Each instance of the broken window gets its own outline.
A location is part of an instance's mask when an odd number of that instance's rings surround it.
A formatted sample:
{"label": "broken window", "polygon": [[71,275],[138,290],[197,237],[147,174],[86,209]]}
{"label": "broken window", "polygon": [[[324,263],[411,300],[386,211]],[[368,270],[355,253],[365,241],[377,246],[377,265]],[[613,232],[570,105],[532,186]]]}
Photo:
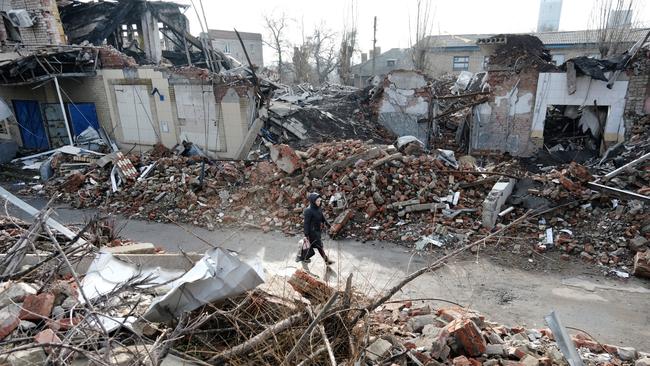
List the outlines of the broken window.
{"label": "broken window", "polygon": [[552,62],[556,65],[562,65],[565,61],[565,55],[563,54],[556,54],[552,55]]}
{"label": "broken window", "polygon": [[453,71],[465,71],[469,69],[469,56],[454,56],[453,59]]}
{"label": "broken window", "polygon": [[546,149],[551,153],[560,153],[564,151],[583,152],[587,155],[598,155],[604,127],[608,111],[608,107],[594,107],[590,106],[582,107],[571,105],[554,105],[548,107],[544,128],[544,144]]}
{"label": "broken window", "polygon": [[396,64],[396,60],[392,59],[391,60],[387,60],[387,67],[394,67]]}

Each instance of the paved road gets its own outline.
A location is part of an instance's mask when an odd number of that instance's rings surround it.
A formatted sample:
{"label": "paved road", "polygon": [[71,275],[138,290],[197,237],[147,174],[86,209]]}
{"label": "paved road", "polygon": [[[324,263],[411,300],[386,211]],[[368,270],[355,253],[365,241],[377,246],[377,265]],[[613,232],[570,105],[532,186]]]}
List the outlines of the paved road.
{"label": "paved road", "polygon": [[[395,296],[402,299],[428,297],[445,299],[469,306],[485,313],[488,318],[509,325],[523,325],[529,327],[543,327],[543,316],[555,309],[567,326],[583,329],[605,343],[631,346],[650,353],[650,282],[632,278],[625,282],[587,274],[594,271],[585,271],[571,263],[562,264],[559,271],[525,271],[497,264],[487,257],[479,255],[478,257],[462,258],[452,262],[438,272],[421,276]],[[356,288],[371,294],[389,287],[406,274],[427,264],[428,258],[414,254],[402,247],[386,243],[362,243],[344,240],[326,243],[327,249],[335,260],[339,280],[343,281],[349,273],[353,273]],[[264,233],[254,230],[222,230],[210,231],[191,226],[193,232],[211,242],[238,251],[243,258],[261,258],[268,273],[281,275],[293,272],[297,264],[293,260],[297,247],[297,238],[289,238],[279,233]],[[172,224],[119,219],[119,223],[123,225],[122,236],[134,240],[153,243],[171,252],[181,248],[187,252],[201,252],[209,246]],[[97,212],[90,210],[75,210],[59,206],[57,212],[59,221],[66,224],[79,224]],[[315,257],[311,272],[324,273],[322,261]],[[25,200],[37,207],[42,207],[44,199],[33,198]]]}

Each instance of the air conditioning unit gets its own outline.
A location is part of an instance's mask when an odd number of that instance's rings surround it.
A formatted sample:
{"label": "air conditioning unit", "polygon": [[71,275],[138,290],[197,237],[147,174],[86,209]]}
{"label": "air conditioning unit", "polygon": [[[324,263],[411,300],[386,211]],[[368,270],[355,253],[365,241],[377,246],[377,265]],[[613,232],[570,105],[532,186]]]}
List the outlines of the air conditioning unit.
{"label": "air conditioning unit", "polygon": [[25,28],[30,27],[34,25],[33,20],[29,13],[24,9],[13,10],[7,11],[7,15],[12,23],[15,27]]}

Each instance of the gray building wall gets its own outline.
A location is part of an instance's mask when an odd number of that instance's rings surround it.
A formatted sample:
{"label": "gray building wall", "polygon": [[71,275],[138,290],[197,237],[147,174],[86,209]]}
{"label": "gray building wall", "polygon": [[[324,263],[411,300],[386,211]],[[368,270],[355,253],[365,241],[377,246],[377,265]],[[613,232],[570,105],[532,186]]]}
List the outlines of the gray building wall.
{"label": "gray building wall", "polygon": [[[413,70],[413,63],[410,51],[409,49],[404,49],[394,48],[383,53],[377,56],[375,60],[375,75],[382,77],[395,70]],[[352,66],[351,70],[354,77],[354,86],[359,87],[364,87],[369,85],[369,79],[373,76],[372,69],[372,58],[363,63]]]}
{"label": "gray building wall", "polygon": [[[208,30],[209,38],[213,47],[236,59],[246,66],[247,64],[247,60],[243,49],[234,31],[214,30]],[[263,46],[262,35],[258,33],[239,32],[252,63],[260,68],[264,66],[263,57]]]}

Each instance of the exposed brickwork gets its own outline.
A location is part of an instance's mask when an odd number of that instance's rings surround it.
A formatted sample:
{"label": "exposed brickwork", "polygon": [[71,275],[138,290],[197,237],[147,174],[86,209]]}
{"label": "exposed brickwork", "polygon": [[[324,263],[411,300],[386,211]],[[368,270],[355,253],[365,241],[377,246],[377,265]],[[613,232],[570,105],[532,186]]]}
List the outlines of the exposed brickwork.
{"label": "exposed brickwork", "polygon": [[33,45],[50,44],[58,45],[67,43],[66,41],[57,5],[55,0],[12,0],[11,5],[12,9],[26,9],[34,19],[34,26],[27,28],[21,28],[20,33],[23,44],[27,46]]}
{"label": "exposed brickwork", "polygon": [[[530,156],[536,151],[537,146],[531,139],[532,120],[539,73],[535,70],[525,70],[518,73],[511,71],[491,71],[488,75],[488,83],[492,88],[490,98],[488,102],[491,108],[491,114],[489,122],[482,123],[479,132],[478,142],[474,146],[482,150],[493,150],[507,152],[516,156]],[[517,111],[513,116],[509,114],[511,106],[507,97],[516,85],[518,102],[523,104],[525,112],[516,107]],[[525,108],[524,98],[529,98],[530,108]]]}

